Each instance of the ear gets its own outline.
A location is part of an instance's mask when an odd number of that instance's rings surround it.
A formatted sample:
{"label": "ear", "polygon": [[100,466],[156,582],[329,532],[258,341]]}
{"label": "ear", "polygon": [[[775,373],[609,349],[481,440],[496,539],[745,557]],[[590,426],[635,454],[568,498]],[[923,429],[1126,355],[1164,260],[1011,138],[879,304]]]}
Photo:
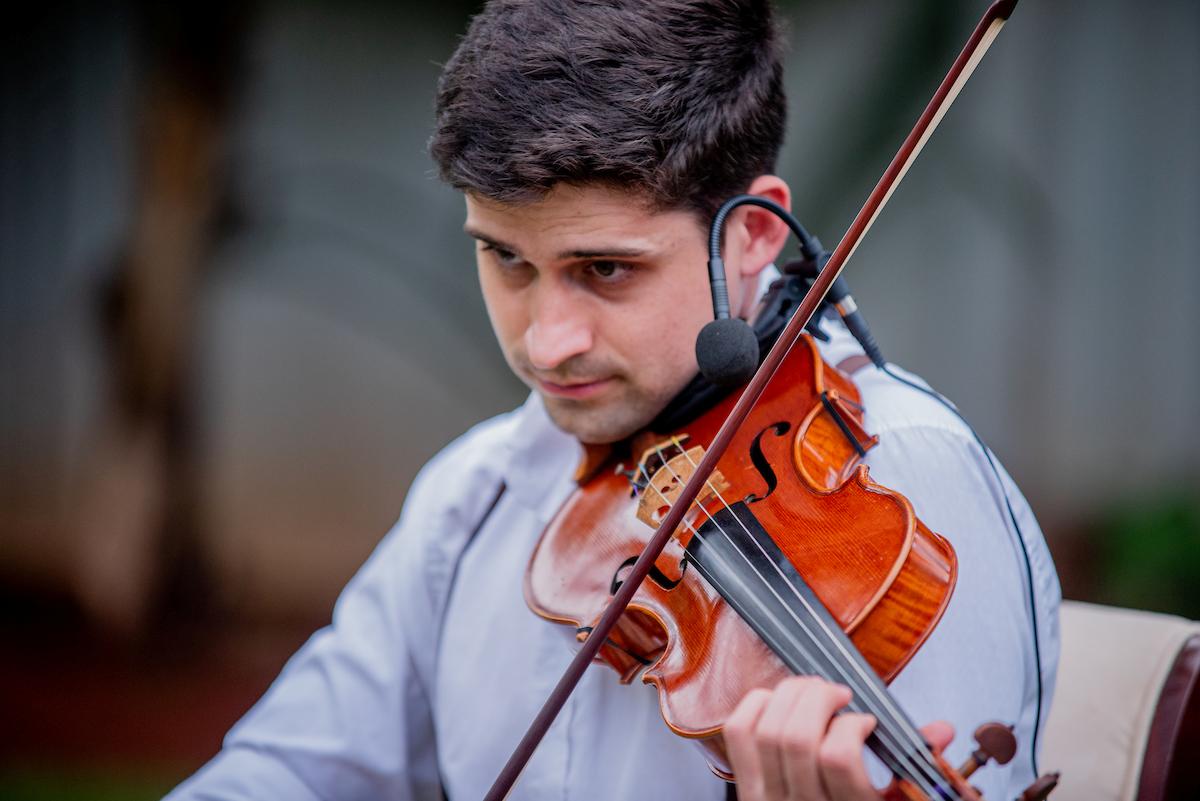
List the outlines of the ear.
{"label": "ear", "polygon": [[[724,239],[724,256],[731,292],[731,307],[747,313],[754,301],[757,279],[762,270],[777,259],[787,241],[790,232],[786,224],[773,213],[763,208],[746,205],[735,210],[726,224]],[[785,180],[773,175],[763,175],[756,178],[747,189],[747,194],[762,196],[790,211],[790,190]]]}

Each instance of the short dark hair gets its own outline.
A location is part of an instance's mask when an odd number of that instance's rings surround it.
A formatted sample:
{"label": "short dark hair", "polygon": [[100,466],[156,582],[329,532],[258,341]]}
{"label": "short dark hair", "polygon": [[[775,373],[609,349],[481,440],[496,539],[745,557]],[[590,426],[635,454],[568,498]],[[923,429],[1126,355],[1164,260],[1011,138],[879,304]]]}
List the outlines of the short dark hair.
{"label": "short dark hair", "polygon": [[492,0],[475,19],[444,69],[438,88],[436,126],[429,148],[444,180],[460,190],[503,203],[537,200],[557,184],[609,183],[643,193],[655,208],[686,208],[710,215],[727,197],[744,190],[756,176],[773,171],[785,128],[786,106],[782,83],[781,38],[767,0]]}

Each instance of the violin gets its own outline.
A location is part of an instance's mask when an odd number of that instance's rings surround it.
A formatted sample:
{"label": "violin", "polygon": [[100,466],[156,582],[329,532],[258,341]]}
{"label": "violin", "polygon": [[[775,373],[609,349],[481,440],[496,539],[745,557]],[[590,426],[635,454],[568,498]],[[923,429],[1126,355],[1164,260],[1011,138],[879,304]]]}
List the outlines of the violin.
{"label": "violin", "polygon": [[[854,694],[849,709],[874,715],[878,722],[867,743],[896,777],[886,795],[908,801],[981,800],[967,778],[985,761],[1007,762],[1017,750],[1010,728],[988,723],[976,730],[977,750],[956,770],[928,745],[885,687],[926,640],[947,606],[956,578],[955,555],[947,540],[922,525],[906,498],[873,482],[861,458],[878,441],[864,430],[861,399],[851,379],[823,362],[805,328],[852,253],[1014,8],[1016,0],[998,0],[989,8],[922,115],[757,371],[743,388],[675,432],[644,432],[611,452],[594,451],[578,477],[580,484],[554,518],[533,552],[525,582],[526,601],[542,617],[575,627],[581,648],[485,798],[502,799],[586,668],[595,660],[608,664],[628,683],[638,676],[657,687],[664,720],[674,732],[699,740],[717,774],[733,779],[720,732],[724,720],[749,689],[773,685],[791,673],[813,674],[847,685]],[[720,222],[738,198],[719,210],[710,239],[710,269],[719,264]],[[1054,774],[1038,779],[1021,797],[1025,801],[1044,798],[1057,782]],[[714,305],[719,323],[723,304],[714,280]]]}
{"label": "violin", "polygon": [[[930,789],[920,734],[887,693],[883,683],[897,674],[926,639],[947,606],[957,573],[951,544],[920,522],[906,498],[873,482],[860,460],[878,440],[865,432],[859,393],[849,378],[823,362],[811,337],[804,335],[778,369],[618,623],[608,635],[597,657],[617,670],[626,683],[637,677],[657,686],[664,720],[675,733],[699,740],[718,776],[733,778],[719,730],[743,696],[755,687],[771,687],[792,673],[816,674],[854,689],[850,709],[875,715],[879,723],[868,744],[895,773]],[[672,506],[734,402],[728,398],[679,431],[661,435],[646,433],[592,469],[549,524],[533,553],[525,579],[525,599],[537,615],[575,627],[580,641],[586,640],[654,529]]]}

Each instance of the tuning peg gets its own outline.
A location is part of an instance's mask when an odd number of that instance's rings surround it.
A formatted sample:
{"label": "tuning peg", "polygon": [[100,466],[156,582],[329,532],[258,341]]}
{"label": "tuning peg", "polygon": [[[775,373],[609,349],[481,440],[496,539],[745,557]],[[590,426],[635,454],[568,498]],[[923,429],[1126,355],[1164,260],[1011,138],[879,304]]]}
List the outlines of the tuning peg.
{"label": "tuning peg", "polygon": [[1023,792],[1018,801],[1043,801],[1057,785],[1060,775],[1057,771],[1042,776],[1037,779]]}
{"label": "tuning peg", "polygon": [[1008,763],[1015,754],[1017,746],[1012,727],[995,722],[980,725],[973,734],[978,747],[963,764],[958,772],[965,779],[990,760],[994,760],[999,766]]}

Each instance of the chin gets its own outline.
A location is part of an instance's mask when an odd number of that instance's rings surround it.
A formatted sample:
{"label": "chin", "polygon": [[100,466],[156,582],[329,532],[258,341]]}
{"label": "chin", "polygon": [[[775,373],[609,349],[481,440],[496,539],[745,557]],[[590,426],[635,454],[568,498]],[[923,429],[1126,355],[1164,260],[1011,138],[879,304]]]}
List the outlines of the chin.
{"label": "chin", "polygon": [[617,411],[601,408],[583,408],[576,404],[564,405],[560,400],[546,398],[544,405],[552,421],[559,428],[585,444],[609,444],[624,439],[642,428],[654,415],[647,416],[643,420],[641,415],[632,414],[630,409],[621,409]]}

